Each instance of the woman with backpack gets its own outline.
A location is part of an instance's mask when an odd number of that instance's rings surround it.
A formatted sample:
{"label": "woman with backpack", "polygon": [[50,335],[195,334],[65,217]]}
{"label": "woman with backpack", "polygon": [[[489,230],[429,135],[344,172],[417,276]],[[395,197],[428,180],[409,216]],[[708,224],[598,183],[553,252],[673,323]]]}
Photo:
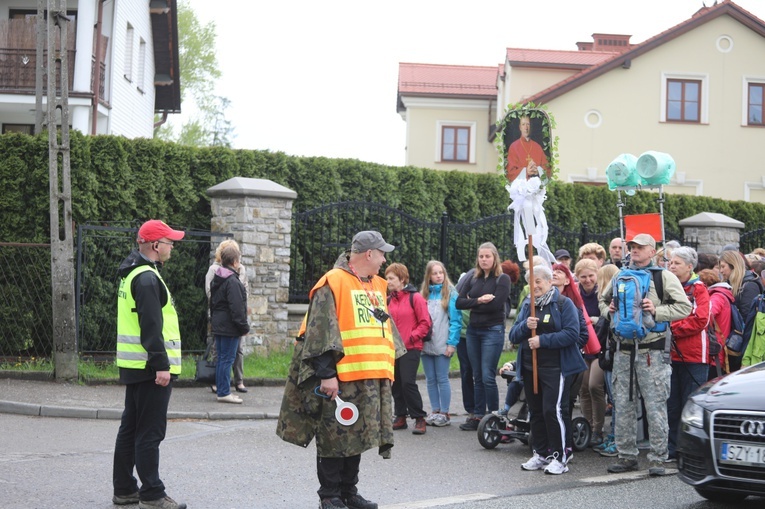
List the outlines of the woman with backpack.
{"label": "woman with backpack", "polygon": [[[765,290],[759,277],[746,267],[744,256],[739,251],[725,250],[720,254],[720,277],[730,285],[735,299],[735,304],[742,317],[746,320],[754,299]],[[730,373],[741,369],[741,351],[735,355],[726,348]]]}
{"label": "woman with backpack", "polygon": [[421,293],[427,302],[428,310],[432,323],[431,341],[424,342],[421,359],[426,380],[426,384],[432,412],[425,418],[426,424],[440,427],[450,425],[449,413],[451,398],[451,386],[449,380],[450,363],[459,343],[462,324],[462,313],[456,307],[457,292],[449,279],[444,266],[440,261],[432,260],[427,263]]}
{"label": "woman with backpack", "polygon": [[676,458],[677,437],[682,409],[691,393],[707,380],[709,369],[709,348],[706,330],[710,315],[710,301],[706,286],[694,271],[697,261],[697,254],[695,250],[685,245],[673,250],[668,269],[678,278],[692,306],[691,313],[684,319],[672,321],[670,325],[672,334],[670,393],[667,402],[667,417],[669,426],[668,445],[668,459]]}
{"label": "woman with backpack", "polygon": [[710,361],[708,381],[729,372],[726,362],[726,356],[724,351],[725,341],[730,332],[732,322],[731,315],[731,308],[735,301],[729,283],[719,282],[719,273],[712,269],[704,269],[699,272],[699,278],[707,287],[710,299],[710,319],[707,331],[712,330],[719,346],[719,353],[713,356],[711,351],[717,348],[710,346]]}
{"label": "woman with backpack", "polygon": [[393,430],[407,429],[407,415],[415,420],[413,434],[421,435],[426,433],[425,412],[416,379],[424,340],[431,327],[431,320],[426,301],[413,285],[409,284],[409,273],[407,267],[399,263],[393,263],[387,267],[385,274],[389,290],[388,310],[407,350],[406,354],[396,359],[394,369],[394,381],[391,388],[394,402],[394,417]]}

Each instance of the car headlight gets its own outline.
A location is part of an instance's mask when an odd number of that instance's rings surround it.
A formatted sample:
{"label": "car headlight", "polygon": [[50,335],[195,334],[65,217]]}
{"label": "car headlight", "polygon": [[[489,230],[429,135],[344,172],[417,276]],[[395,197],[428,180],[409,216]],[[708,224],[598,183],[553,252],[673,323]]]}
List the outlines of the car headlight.
{"label": "car headlight", "polygon": [[691,400],[688,400],[683,409],[681,416],[681,422],[698,428],[703,428],[704,418],[704,410],[702,407]]}

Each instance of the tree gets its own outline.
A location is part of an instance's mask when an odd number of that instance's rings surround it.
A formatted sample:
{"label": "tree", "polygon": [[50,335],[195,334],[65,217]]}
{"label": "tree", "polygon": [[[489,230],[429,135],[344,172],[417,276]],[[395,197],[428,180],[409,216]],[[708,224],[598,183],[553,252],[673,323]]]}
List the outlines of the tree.
{"label": "tree", "polygon": [[156,138],[193,146],[221,146],[230,147],[233,128],[230,121],[226,120],[225,113],[230,103],[228,99],[214,93],[215,81],[222,76],[218,65],[215,46],[217,36],[214,22],[202,25],[186,1],[182,0],[178,4],[179,57],[182,102],[188,102],[194,112],[180,126],[180,132],[176,134],[175,124],[178,120],[174,119],[154,130]]}

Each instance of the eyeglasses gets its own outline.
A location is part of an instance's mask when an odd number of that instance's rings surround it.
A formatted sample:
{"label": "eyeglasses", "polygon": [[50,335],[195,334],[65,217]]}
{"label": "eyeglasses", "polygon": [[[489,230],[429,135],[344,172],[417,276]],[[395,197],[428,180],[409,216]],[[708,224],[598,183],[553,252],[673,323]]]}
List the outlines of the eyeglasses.
{"label": "eyeglasses", "polygon": [[166,245],[174,246],[174,242],[170,241],[170,242],[158,240],[154,242],[164,244],[168,244]]}

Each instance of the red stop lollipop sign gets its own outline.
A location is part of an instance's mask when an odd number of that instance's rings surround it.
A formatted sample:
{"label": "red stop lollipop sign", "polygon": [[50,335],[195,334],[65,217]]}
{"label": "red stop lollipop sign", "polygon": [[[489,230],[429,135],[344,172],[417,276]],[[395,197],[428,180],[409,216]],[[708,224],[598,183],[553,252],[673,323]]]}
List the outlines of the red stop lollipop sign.
{"label": "red stop lollipop sign", "polygon": [[347,426],[354,424],[357,420],[359,415],[358,409],[355,404],[343,401],[338,395],[334,398],[337,405],[335,413],[335,417],[340,424]]}

